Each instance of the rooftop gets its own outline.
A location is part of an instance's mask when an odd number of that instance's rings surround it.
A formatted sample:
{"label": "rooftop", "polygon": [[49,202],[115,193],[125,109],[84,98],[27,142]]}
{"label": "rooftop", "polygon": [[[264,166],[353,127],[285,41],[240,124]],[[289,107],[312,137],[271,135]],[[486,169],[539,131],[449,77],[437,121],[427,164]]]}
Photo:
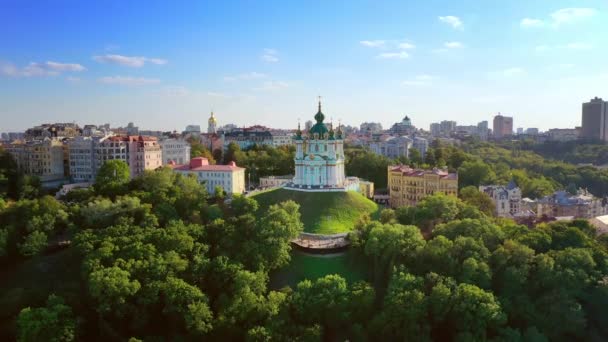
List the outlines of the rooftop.
{"label": "rooftop", "polygon": [[231,171],[244,170],[244,168],[238,167],[234,161],[231,162],[227,165],[210,165],[208,159],[203,157],[197,157],[191,159],[189,164],[178,165],[173,161],[169,162],[168,166],[174,170],[181,171],[213,171],[224,172]]}
{"label": "rooftop", "polygon": [[431,170],[423,169],[414,169],[406,165],[398,165],[396,166],[389,166],[389,172],[400,172],[402,175],[412,177],[423,177],[424,175],[433,174],[437,175],[441,178],[453,180],[458,180],[458,173],[450,173],[446,170],[435,168]]}

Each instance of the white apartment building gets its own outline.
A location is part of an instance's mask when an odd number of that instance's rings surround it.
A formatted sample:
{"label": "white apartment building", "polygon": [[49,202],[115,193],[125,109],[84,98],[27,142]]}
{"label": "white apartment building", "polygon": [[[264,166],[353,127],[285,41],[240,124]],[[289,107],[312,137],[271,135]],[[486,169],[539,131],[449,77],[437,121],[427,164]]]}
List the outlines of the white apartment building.
{"label": "white apartment building", "polygon": [[162,153],[162,165],[168,165],[172,161],[180,165],[189,163],[190,161],[191,146],[188,142],[182,139],[175,139],[170,139],[161,140],[159,143]]}
{"label": "white apartment building", "polygon": [[479,187],[480,191],[485,193],[492,199],[495,204],[495,211],[497,216],[502,217],[514,217],[521,213],[522,201],[521,189],[512,181],[506,186],[492,185]]}

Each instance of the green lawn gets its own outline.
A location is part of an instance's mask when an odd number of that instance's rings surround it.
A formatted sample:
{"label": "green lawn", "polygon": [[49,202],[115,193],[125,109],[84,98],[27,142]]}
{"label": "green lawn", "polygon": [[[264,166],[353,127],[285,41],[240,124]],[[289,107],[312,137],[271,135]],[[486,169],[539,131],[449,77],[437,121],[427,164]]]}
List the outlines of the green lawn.
{"label": "green lawn", "polygon": [[277,189],[257,194],[252,197],[257,200],[260,206],[259,213],[264,213],[270,205],[282,202],[288,200],[292,200],[298,203],[300,207],[301,218],[304,225],[304,232],[322,234],[331,234],[351,231],[354,225],[363,213],[367,213],[373,216],[377,215],[379,208],[377,204],[358,193],[353,191],[343,192],[307,192],[281,189]]}
{"label": "green lawn", "polygon": [[331,274],[337,274],[343,277],[350,283],[360,280],[366,280],[366,268],[359,262],[357,262],[351,252],[346,252],[335,254],[318,255],[305,253],[294,249],[291,254],[292,258],[290,264],[283,268],[274,272],[270,276],[270,288],[275,290],[288,286],[294,288],[301,281],[306,279],[313,280]]}

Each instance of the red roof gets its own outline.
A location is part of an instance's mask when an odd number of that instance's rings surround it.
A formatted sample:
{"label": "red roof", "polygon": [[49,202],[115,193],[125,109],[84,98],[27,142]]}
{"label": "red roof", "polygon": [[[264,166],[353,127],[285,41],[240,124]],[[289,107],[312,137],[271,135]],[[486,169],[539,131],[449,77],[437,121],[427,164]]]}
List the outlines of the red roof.
{"label": "red roof", "polygon": [[244,170],[244,168],[238,167],[234,161],[232,161],[227,165],[210,165],[207,158],[200,157],[196,157],[191,159],[190,164],[186,165],[179,165],[171,164],[167,165],[174,170],[183,171],[217,171],[224,172],[229,171]]}

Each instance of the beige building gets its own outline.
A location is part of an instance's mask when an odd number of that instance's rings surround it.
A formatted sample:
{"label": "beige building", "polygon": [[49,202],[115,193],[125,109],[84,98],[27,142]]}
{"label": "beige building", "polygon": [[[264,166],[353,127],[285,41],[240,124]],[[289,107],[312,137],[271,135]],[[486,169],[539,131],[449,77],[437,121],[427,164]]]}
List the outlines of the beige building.
{"label": "beige building", "polygon": [[289,175],[285,176],[276,176],[260,177],[259,182],[259,187],[264,188],[278,187],[283,185],[293,180],[294,175]]}
{"label": "beige building", "polygon": [[374,183],[369,181],[359,180],[359,192],[371,200],[374,196]]}
{"label": "beige building", "polygon": [[42,182],[63,179],[67,174],[68,165],[67,162],[67,148],[61,140],[48,138],[24,142],[16,142],[7,146],[6,149],[14,158],[20,170],[27,175],[39,177]]}
{"label": "beige building", "polygon": [[458,177],[457,173],[449,173],[448,171],[437,169],[428,170],[420,169],[413,169],[408,166],[400,165],[388,167],[389,205],[394,208],[405,206],[415,206],[419,201],[428,196],[438,192],[448,195],[457,196],[458,190]]}
{"label": "beige building", "polygon": [[196,175],[199,182],[206,185],[207,190],[210,194],[214,194],[216,186],[221,186],[228,195],[245,193],[245,168],[238,167],[233,161],[228,165],[210,165],[207,158],[198,157],[191,159],[189,164],[183,165],[178,165],[171,163],[168,165],[175,171],[186,175],[191,174]]}
{"label": "beige building", "polygon": [[536,201],[536,213],[538,218],[545,216],[550,218],[555,217],[591,218],[608,214],[608,203],[602,199],[594,196],[585,190],[580,189],[575,196],[563,191],[555,191],[552,195],[546,196]]}

